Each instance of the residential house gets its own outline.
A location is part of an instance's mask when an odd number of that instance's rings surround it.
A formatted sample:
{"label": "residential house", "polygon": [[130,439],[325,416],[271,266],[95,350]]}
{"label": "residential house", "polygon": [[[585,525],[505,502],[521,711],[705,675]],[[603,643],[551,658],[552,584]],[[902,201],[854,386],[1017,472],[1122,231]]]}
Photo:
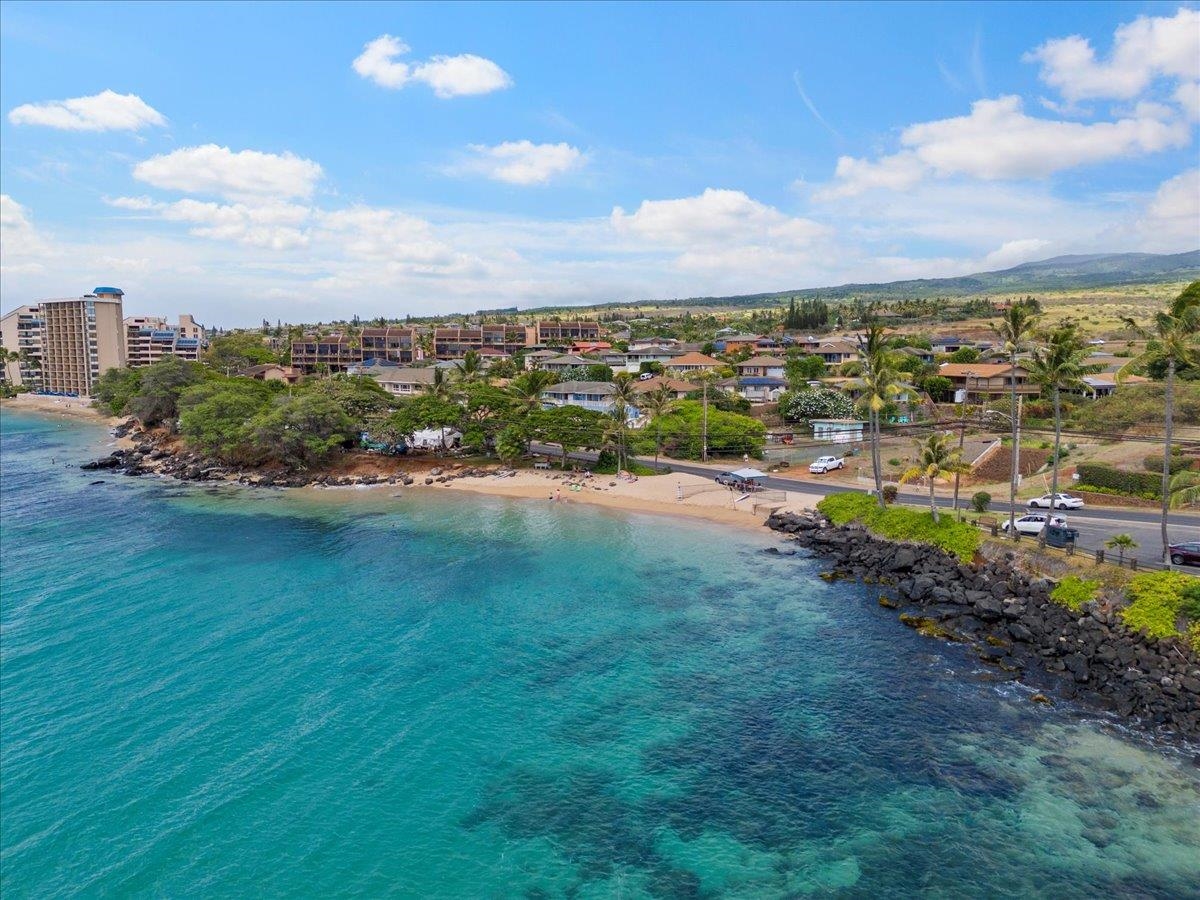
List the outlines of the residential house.
{"label": "residential house", "polygon": [[294,367],[275,363],[269,363],[250,367],[239,372],[241,376],[263,381],[279,381],[289,384],[294,384],[303,377],[303,373]]}
{"label": "residential house", "polygon": [[[950,380],[955,390],[965,390],[967,397],[999,396],[1008,394],[1011,390],[1010,383],[1013,367],[1006,363],[973,363],[967,364],[945,363],[939,367],[939,375]],[[1016,389],[1019,394],[1028,395],[1037,395],[1041,389],[1028,381],[1028,371],[1020,366],[1016,366]]]}
{"label": "residential house", "polygon": [[1149,383],[1150,379],[1141,376],[1129,375],[1123,378],[1118,382],[1116,372],[1104,372],[1092,375],[1084,376],[1080,379],[1084,386],[1079,392],[1083,395],[1092,399],[1113,394],[1120,384],[1140,384]]}
{"label": "residential house", "polygon": [[671,366],[673,360],[684,355],[681,351],[658,345],[635,350],[631,350],[625,354],[626,371],[633,373],[638,373],[643,362],[657,362],[666,367]]}
{"label": "residential house", "polygon": [[739,377],[761,377],[784,378],[785,368],[785,360],[776,357],[764,356],[756,356],[734,365]]}
{"label": "residential house", "polygon": [[754,352],[757,348],[758,343],[765,338],[761,335],[737,334],[729,334],[714,340],[714,346],[719,352],[733,354],[748,350]]}
{"label": "residential house", "polygon": [[776,377],[760,376],[751,376],[730,379],[722,383],[752,403],[765,403],[777,401],[788,386],[785,379]]}
{"label": "residential house", "polygon": [[664,387],[674,395],[674,399],[681,400],[686,398],[688,394],[699,389],[697,385],[684,381],[663,376],[658,376],[644,381],[638,381],[634,388],[635,393],[640,394],[650,393]]}
{"label": "residential house", "polygon": [[[606,382],[584,381],[568,381],[551,386],[542,391],[541,396],[544,407],[549,408],[571,405],[608,414],[613,412],[614,404],[612,396],[615,390],[613,384]],[[630,418],[636,418],[637,411],[633,410]]]}
{"label": "residential house", "polygon": [[537,368],[550,372],[561,374],[569,370],[599,364],[596,360],[576,355],[565,354],[542,359],[537,364]]}
{"label": "residential house", "polygon": [[827,340],[821,342],[812,354],[821,357],[828,366],[836,366],[857,359],[859,354],[857,345],[846,340]]}
{"label": "residential house", "polygon": [[574,341],[571,347],[571,352],[582,355],[595,354],[612,349],[612,343],[605,341]]}
{"label": "residential house", "polygon": [[409,396],[422,393],[426,387],[434,383],[436,369],[432,367],[401,367],[379,366],[369,373],[383,389],[394,395],[401,396]]}
{"label": "residential house", "polygon": [[722,362],[699,352],[689,351],[671,360],[667,367],[676,372],[683,374],[714,370],[723,366]]}
{"label": "residential house", "polygon": [[962,348],[975,348],[975,342],[966,338],[955,336],[940,336],[931,340],[932,352],[936,354],[951,354]]}
{"label": "residential house", "polygon": [[543,361],[556,358],[562,355],[559,352],[551,350],[536,350],[525,353],[522,357],[524,368],[528,370],[538,368]]}
{"label": "residential house", "polygon": [[656,347],[662,347],[677,348],[679,343],[678,339],[667,337],[652,337],[632,340],[628,342],[628,349],[632,351]]}

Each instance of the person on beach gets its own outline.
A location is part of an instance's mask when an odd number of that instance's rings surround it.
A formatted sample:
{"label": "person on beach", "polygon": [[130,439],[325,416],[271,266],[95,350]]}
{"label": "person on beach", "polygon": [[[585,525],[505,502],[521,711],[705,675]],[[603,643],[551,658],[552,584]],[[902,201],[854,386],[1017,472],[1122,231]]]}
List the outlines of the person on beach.
{"label": "person on beach", "polygon": [[555,502],[561,502],[561,489],[556,489],[554,499]]}

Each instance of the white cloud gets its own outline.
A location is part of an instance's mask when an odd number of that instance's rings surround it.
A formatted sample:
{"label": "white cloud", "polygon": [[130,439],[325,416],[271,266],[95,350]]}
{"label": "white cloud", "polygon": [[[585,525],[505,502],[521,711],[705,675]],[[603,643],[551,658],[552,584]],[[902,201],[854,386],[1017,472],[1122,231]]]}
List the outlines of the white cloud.
{"label": "white cloud", "polygon": [[161,126],[166,125],[166,119],[135,94],[120,95],[108,89],[96,95],[55,101],[19,105],[9,112],[9,121],[16,125],[35,125],[73,131],[106,131],[123,130],[136,131],[150,125]]}
{"label": "white cloud", "polygon": [[394,210],[361,206],[347,209],[323,213],[320,217],[324,240],[337,244],[343,252],[352,257],[369,260],[385,260],[392,263],[418,266],[426,268],[452,265],[460,260],[450,246],[435,236],[429,221]]}
{"label": "white cloud", "polygon": [[49,250],[48,243],[33,224],[25,208],[8,194],[1,194],[0,199],[0,253],[1,268],[5,274],[40,272]]}
{"label": "white cloud", "polygon": [[1069,101],[1093,98],[1131,99],[1142,94],[1157,77],[1196,82],[1200,77],[1200,11],[1180,7],[1173,17],[1141,17],[1116,29],[1111,57],[1106,61],[1098,60],[1094,49],[1086,38],[1076,35],[1048,41],[1026,55],[1025,61],[1041,63],[1040,78],[1058,90]]}
{"label": "white cloud", "polygon": [[1188,117],[1194,121],[1200,120],[1200,81],[1180,83],[1172,97],[1180,106]]}
{"label": "white cloud", "polygon": [[902,131],[900,141],[907,150],[872,161],[845,157],[839,159],[834,182],[818,193],[821,198],[852,196],[877,188],[907,190],[929,172],[941,176],[964,175],[985,180],[1040,178],[1074,167],[1148,154],[1187,145],[1192,137],[1189,126],[1161,104],[1142,102],[1127,117],[1111,122],[1086,123],[1036,118],[1023,112],[1021,98],[1012,95],[973,103],[969,115],[911,125]]}
{"label": "white cloud", "polygon": [[839,157],[835,173],[836,182],[817,192],[819,199],[854,196],[878,188],[901,191],[909,188],[921,180],[925,173],[925,168],[912,153],[899,153],[873,161],[846,156]]}
{"label": "white cloud", "polygon": [[825,227],[811,220],[791,217],[750,197],[741,191],[708,188],[701,195],[680,199],[643,201],[635,212],[628,214],[620,207],[614,208],[610,219],[616,230],[669,246],[687,247],[694,244],[745,244],[757,242],[770,242],[794,247],[807,244],[828,231]]}
{"label": "white cloud", "polygon": [[1041,259],[1047,256],[1046,248],[1052,246],[1052,241],[1038,238],[1027,238],[1006,241],[999,248],[986,255],[981,264],[984,270],[996,270],[1010,268],[1025,262]]}
{"label": "white cloud", "polygon": [[135,178],[158,188],[178,190],[190,193],[205,193],[228,197],[272,196],[285,198],[310,196],[323,173],[320,165],[289,153],[275,154],[251,150],[235,152],[215,144],[183,148],[164,155],[156,156],[137,164],[132,172]]}
{"label": "white cloud", "polygon": [[412,81],[422,82],[433,88],[435,95],[444,99],[460,96],[485,94],[512,86],[513,80],[503,69],[491,60],[472,54],[464,54],[453,56],[435,56],[427,61],[410,64],[396,59],[412,49],[398,38],[385,34],[365,44],[363,52],[352,62],[353,69],[362,77],[368,79],[385,88],[400,89]]}
{"label": "white cloud", "polygon": [[1190,169],[1164,182],[1147,206],[1144,217],[1138,222],[1138,229],[1154,242],[1154,246],[1170,250],[1189,250],[1200,246],[1200,169]]}
{"label": "white cloud", "polygon": [[469,149],[475,156],[459,164],[449,167],[447,171],[453,174],[464,173],[481,174],[493,180],[524,186],[546,183],[555,177],[583,165],[586,161],[585,155],[578,149],[566,143],[548,144],[535,144],[527,140],[502,143],[494,146],[470,145]]}
{"label": "white cloud", "polygon": [[148,211],[154,209],[159,205],[155,201],[148,197],[144,196],[132,197],[122,196],[113,198],[107,197],[103,198],[106,204],[115,208],[136,211]]}
{"label": "white cloud", "polygon": [[192,226],[190,232],[195,235],[211,239],[232,241],[249,246],[275,250],[283,250],[306,246],[309,236],[300,228],[310,217],[310,210],[305,206],[283,203],[271,203],[256,206],[239,203],[227,205],[183,199],[160,207],[161,215],[166,220],[186,223]]}

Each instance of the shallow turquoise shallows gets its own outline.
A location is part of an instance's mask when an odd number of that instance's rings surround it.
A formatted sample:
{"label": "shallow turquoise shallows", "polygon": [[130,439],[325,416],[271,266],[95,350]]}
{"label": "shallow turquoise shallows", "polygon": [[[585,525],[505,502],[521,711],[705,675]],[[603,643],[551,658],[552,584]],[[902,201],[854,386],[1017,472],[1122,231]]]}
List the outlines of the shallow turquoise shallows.
{"label": "shallow turquoise shallows", "polygon": [[684,896],[1186,897],[1200,895],[1200,778],[1189,754],[1156,747],[1069,707],[1034,705],[1020,686],[992,683],[965,652],[903,629],[864,587],[819,581],[813,560],[762,553],[775,537],[563,504],[408,491],[251,492],[79,471],[76,462],[101,453],[108,434],[94,426],[2,413],[2,610],[0,614],[0,874],[4,897],[127,896],[675,897]]}

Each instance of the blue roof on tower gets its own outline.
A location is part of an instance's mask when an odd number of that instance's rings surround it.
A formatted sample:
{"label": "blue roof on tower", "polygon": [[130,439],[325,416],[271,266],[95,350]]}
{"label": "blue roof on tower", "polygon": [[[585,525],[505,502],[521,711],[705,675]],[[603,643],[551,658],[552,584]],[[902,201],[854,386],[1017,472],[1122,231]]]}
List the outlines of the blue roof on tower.
{"label": "blue roof on tower", "polygon": [[108,294],[113,294],[123,296],[123,291],[119,288],[104,286],[93,288],[93,294],[99,294],[103,293]]}

